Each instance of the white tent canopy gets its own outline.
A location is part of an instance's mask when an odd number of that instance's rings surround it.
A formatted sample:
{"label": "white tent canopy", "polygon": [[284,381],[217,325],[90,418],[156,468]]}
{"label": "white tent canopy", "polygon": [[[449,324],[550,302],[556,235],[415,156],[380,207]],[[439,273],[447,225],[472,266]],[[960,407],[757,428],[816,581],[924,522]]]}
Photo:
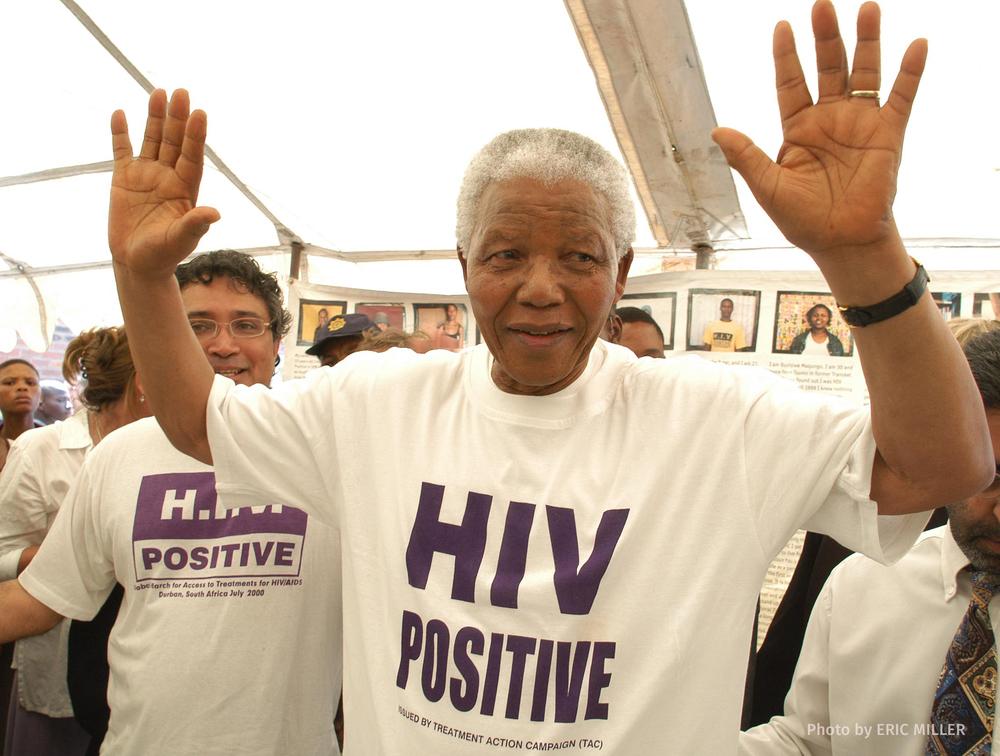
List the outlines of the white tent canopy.
{"label": "white tent canopy", "polygon": [[[777,18],[787,17],[796,29],[807,72],[810,66],[809,0],[779,0],[766,4],[697,0],[686,9],[697,50],[689,40],[681,0],[545,0],[461,0],[344,2],[228,0],[176,0],[168,5],[143,0],[37,0],[0,6],[6,116],[0,124],[0,351],[11,348],[16,330],[32,347],[43,347],[57,318],[74,328],[119,321],[105,241],[110,112],[124,107],[135,135],[143,128],[146,94],[140,80],[165,88],[188,87],[195,105],[209,112],[209,143],[237,184],[216,167],[207,169],[200,200],[221,210],[223,218],[203,241],[202,249],[232,247],[256,251],[266,266],[287,274],[293,242],[304,244],[310,279],[346,286],[455,293],[462,288],[456,265],[442,259],[453,247],[454,198],[466,161],[492,135],[514,127],[556,125],[588,134],[624,158],[636,177],[637,201],[643,209],[636,246],[646,253],[639,270],[659,270],[661,255],[687,254],[706,216],[726,222],[703,224],[722,265],[762,268],[791,265],[787,256],[759,250],[787,247],[739,181],[720,169],[705,136],[713,111],[719,123],[743,129],[773,155],[780,141],[770,65],[770,32]],[[916,247],[948,249],[945,268],[989,265],[999,236],[1000,150],[995,137],[999,104],[991,94],[1000,67],[993,35],[1000,9],[979,1],[886,0],[883,4],[885,92],[908,40],[929,36],[931,56],[909,132],[896,212],[900,227]],[[852,37],[854,4],[840,7],[844,37]],[[676,147],[660,166],[655,151]],[[619,23],[625,32],[602,30],[603,23]]]}

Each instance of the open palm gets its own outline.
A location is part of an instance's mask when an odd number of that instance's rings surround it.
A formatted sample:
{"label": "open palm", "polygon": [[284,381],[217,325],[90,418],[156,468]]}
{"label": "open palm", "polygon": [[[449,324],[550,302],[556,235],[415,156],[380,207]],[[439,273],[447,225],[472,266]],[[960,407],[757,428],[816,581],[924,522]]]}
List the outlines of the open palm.
{"label": "open palm", "polygon": [[743,176],[757,200],[790,242],[814,255],[844,247],[858,247],[873,244],[895,232],[891,211],[906,124],[926,58],[926,44],[922,39],[912,43],[903,58],[900,71],[886,105],[880,108],[877,98],[863,95],[877,92],[880,84],[879,11],[875,3],[866,3],[858,13],[858,41],[852,72],[848,75],[846,55],[832,5],[826,0],[820,0],[812,9],[819,75],[819,96],[815,104],[808,92],[789,25],[783,21],[775,28],[774,49],[777,91],[784,140],[776,161],[772,161],[744,135],[729,129],[718,129],[714,136],[731,164]]}
{"label": "open palm", "polygon": [[139,156],[134,158],[124,114],[118,110],[112,117],[114,160],[109,218],[109,243],[114,261],[135,273],[146,275],[172,275],[175,266],[194,250],[200,238],[219,217],[216,209],[196,206],[202,172],[207,121],[203,111],[189,112],[189,95],[183,90],[177,90],[167,105],[165,92],[157,90],[151,94],[145,134]]}

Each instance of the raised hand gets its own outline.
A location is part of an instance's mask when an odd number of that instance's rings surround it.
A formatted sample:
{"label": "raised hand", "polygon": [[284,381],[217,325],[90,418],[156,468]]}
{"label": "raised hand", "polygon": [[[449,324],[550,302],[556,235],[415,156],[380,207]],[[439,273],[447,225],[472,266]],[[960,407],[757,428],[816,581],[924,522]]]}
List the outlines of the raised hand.
{"label": "raised hand", "polygon": [[784,142],[774,163],[746,136],[732,129],[718,129],[712,134],[731,166],[743,176],[754,196],[789,241],[816,257],[839,250],[875,245],[898,236],[891,213],[905,129],[927,55],[926,40],[913,41],[904,55],[894,86],[884,106],[875,98],[851,93],[878,92],[880,84],[880,10],[874,2],[865,3],[858,12],[857,43],[852,70],[848,72],[847,57],[831,1],[820,0],[813,6],[812,19],[817,54],[818,98],[814,104],[804,78],[789,23],[782,21],[775,28],[773,45],[778,99]]}
{"label": "raised hand", "polygon": [[111,125],[114,159],[109,217],[109,244],[115,264],[135,275],[170,278],[176,266],[194,250],[200,238],[220,216],[215,208],[196,206],[203,167],[207,120],[205,112],[198,110],[191,113],[188,93],[181,88],[174,92],[168,105],[164,90],[155,90],[150,96],[146,128],[139,156],[134,158],[124,113],[119,110],[112,115]]}

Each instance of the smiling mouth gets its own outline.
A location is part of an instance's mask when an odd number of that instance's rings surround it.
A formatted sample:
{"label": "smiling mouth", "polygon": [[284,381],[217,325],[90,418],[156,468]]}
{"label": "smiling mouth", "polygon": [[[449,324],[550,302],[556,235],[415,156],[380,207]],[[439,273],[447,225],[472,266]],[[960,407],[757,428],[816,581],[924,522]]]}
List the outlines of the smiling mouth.
{"label": "smiling mouth", "polygon": [[551,326],[525,327],[526,326],[510,326],[509,329],[515,333],[535,337],[546,337],[561,334],[572,330],[567,326],[553,325]]}
{"label": "smiling mouth", "polygon": [[246,372],[246,368],[215,368],[215,373],[231,379],[233,379],[240,374]]}

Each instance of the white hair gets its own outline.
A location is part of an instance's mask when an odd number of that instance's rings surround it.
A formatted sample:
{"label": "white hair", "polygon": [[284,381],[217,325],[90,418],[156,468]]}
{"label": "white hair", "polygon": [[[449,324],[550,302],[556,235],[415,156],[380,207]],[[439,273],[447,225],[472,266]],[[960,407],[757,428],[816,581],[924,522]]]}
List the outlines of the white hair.
{"label": "white hair", "polygon": [[466,171],[458,197],[456,233],[459,248],[467,255],[477,219],[479,202],[485,190],[491,183],[517,178],[530,178],[547,185],[566,180],[578,181],[589,186],[607,200],[609,207],[609,221],[614,241],[616,257],[620,259],[627,251],[635,237],[635,211],[628,189],[628,175],[622,165],[606,150],[594,141],[577,133],[560,129],[542,128],[507,131],[497,136],[474,156]]}

